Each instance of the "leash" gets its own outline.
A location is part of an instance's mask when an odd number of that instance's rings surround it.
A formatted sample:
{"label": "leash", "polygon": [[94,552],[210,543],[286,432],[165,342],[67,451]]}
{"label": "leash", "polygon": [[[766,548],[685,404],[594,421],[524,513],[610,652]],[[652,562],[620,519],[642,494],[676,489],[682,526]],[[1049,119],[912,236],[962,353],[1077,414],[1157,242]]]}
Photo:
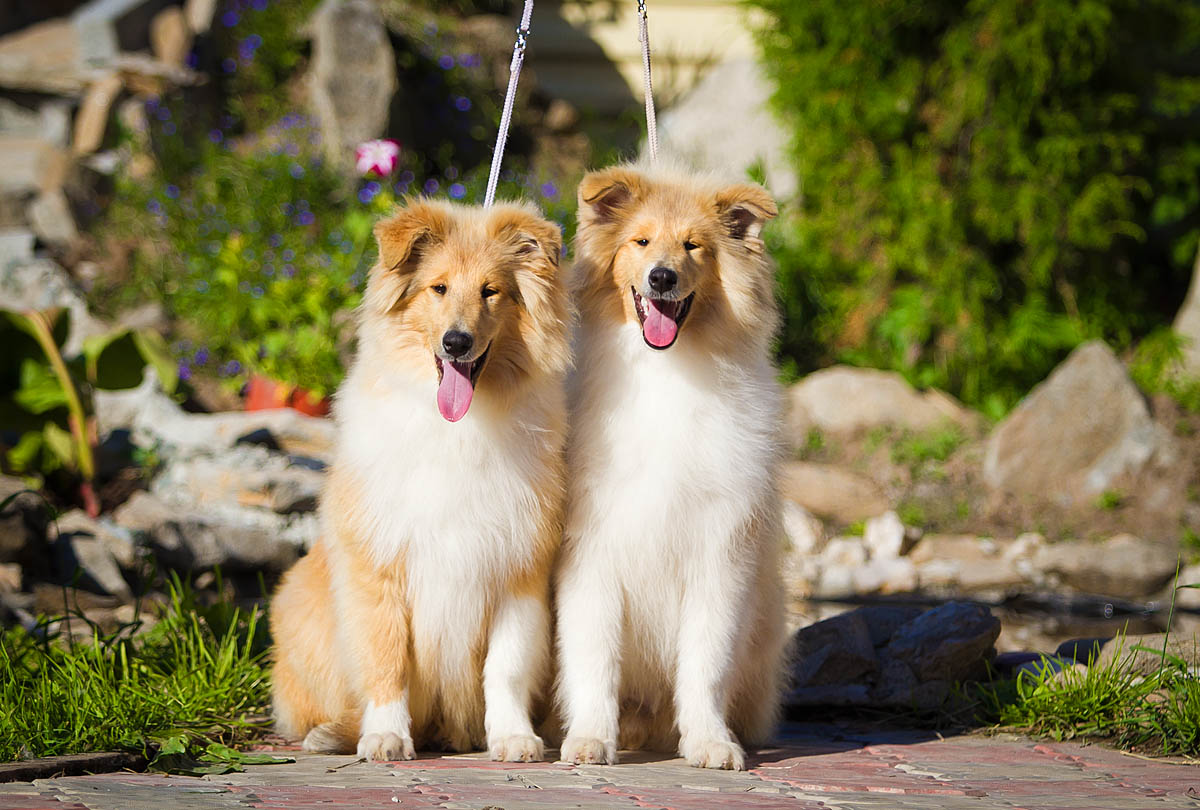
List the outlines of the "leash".
{"label": "leash", "polygon": [[639,38],[642,48],[644,75],[645,110],[647,130],[647,138],[650,157],[652,162],[657,160],[658,144],[655,107],[653,97],[651,70],[651,58],[648,34],[647,13],[645,0],[638,0],[639,28]]}
{"label": "leash", "polygon": [[510,70],[510,75],[500,121],[483,206],[488,208],[493,204],[513,109],[517,84],[523,61],[530,29],[530,24],[533,7],[533,0],[525,0],[521,21],[517,29]]}

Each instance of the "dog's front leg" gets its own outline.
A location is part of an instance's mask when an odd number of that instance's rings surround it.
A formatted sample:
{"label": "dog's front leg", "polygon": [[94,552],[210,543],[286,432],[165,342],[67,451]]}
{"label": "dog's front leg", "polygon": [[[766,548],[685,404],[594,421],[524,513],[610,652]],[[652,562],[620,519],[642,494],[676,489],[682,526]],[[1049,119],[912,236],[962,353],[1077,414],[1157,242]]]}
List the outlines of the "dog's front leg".
{"label": "dog's front leg", "polygon": [[342,631],[349,645],[350,666],[357,669],[357,684],[365,704],[356,755],[372,760],[388,761],[413,759],[415,755],[408,701],[408,674],[409,618],[403,594],[402,572],[398,564],[384,571],[368,560],[350,553],[335,570],[335,585],[342,622]]}
{"label": "dog's front leg", "polygon": [[511,761],[536,761],[544,758],[543,740],[535,734],[530,721],[530,703],[534,692],[544,680],[549,641],[548,585],[544,583],[538,590],[506,595],[499,605],[492,621],[484,670],[485,723],[489,752],[492,760]]}
{"label": "dog's front leg", "polygon": [[713,559],[691,584],[685,595],[680,629],[675,688],[676,717],[680,732],[680,753],[692,766],[740,770],[744,769],[744,752],[729,730],[726,718],[735,636],[740,625],[739,614],[745,599],[745,586],[728,566]]}
{"label": "dog's front leg", "polygon": [[559,698],[566,715],[567,734],[562,746],[560,759],[572,763],[616,764],[619,714],[620,661],[623,617],[620,597],[615,577],[602,573],[595,567],[576,563],[561,577],[556,595],[559,684]]}

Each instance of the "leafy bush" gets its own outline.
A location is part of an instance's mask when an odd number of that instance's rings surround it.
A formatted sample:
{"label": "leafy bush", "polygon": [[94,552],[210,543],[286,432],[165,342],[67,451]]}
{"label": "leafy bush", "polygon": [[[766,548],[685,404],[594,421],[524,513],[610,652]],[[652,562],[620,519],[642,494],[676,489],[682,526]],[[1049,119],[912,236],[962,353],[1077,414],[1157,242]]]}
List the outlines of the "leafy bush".
{"label": "leafy bush", "polygon": [[861,0],[752,0],[771,17],[760,33],[765,64],[776,82],[775,106],[794,132],[793,155],[803,183],[803,200],[795,220],[778,224],[773,232],[788,323],[780,350],[796,371],[834,359],[901,370],[915,384],[941,386],[995,415],[1009,407],[1071,348],[1087,337],[1102,337],[1122,347],[1168,320],[1182,299],[1200,225],[1200,5],[1169,0],[974,0],[969,3]]}

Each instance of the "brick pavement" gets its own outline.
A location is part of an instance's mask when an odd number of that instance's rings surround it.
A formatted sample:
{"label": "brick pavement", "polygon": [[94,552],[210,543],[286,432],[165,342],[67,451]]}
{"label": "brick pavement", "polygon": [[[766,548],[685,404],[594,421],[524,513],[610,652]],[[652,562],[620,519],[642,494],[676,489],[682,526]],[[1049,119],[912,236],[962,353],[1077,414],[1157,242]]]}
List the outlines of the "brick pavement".
{"label": "brick pavement", "polygon": [[738,810],[745,808],[804,810],[984,810],[988,808],[1044,810],[1200,808],[1200,767],[1175,760],[1146,761],[1097,746],[1040,742],[1014,737],[953,736],[943,739],[923,731],[855,730],[844,726],[791,724],[784,728],[779,747],[754,752],[744,773],[697,770],[677,760],[649,754],[627,754],[618,767],[572,766],[556,763],[504,764],[488,762],[480,756],[427,756],[408,763],[358,764],[353,758],[296,754],[295,764],[249,767],[245,773],[198,778],[123,772],[0,784],[0,807],[4,810],[327,810],[334,808],[437,808],[468,810],[591,808],[668,808],[672,810]]}

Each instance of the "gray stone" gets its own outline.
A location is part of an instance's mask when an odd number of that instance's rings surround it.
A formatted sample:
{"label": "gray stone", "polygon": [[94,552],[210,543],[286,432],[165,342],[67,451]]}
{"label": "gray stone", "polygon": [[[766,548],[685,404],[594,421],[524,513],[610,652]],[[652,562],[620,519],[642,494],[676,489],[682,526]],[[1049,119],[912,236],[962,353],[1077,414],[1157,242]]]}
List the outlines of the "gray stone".
{"label": "gray stone", "polygon": [[791,199],[798,191],[798,183],[787,154],[789,135],[769,110],[770,84],[759,65],[748,59],[727,61],[710,69],[695,87],[658,118],[660,149],[663,153],[679,155],[699,168],[735,173],[743,177],[752,166],[760,163],[765,171],[766,186],[781,200]]}
{"label": "gray stone", "polygon": [[860,595],[913,593],[918,589],[919,579],[916,567],[910,559],[902,557],[872,559],[851,571],[851,580],[854,594]]}
{"label": "gray stone", "polygon": [[89,30],[86,24],[81,26],[72,20],[59,18],[38,23],[0,38],[0,87],[57,94],[79,94],[90,81],[95,69],[93,65],[107,61],[116,56],[117,48],[114,38],[103,30]]}
{"label": "gray stone", "polygon": [[1155,633],[1142,635],[1119,635],[1104,642],[1093,666],[1104,668],[1118,666],[1135,675],[1149,676],[1159,671],[1164,662],[1163,655],[1165,649],[1167,667],[1179,665],[1195,673],[1200,666],[1200,639],[1194,636],[1183,636],[1176,634]]}
{"label": "gray stone", "polygon": [[114,559],[123,570],[134,570],[140,560],[140,552],[135,538],[130,531],[116,524],[109,517],[91,518],[83,510],[74,509],[56,519],[55,523],[59,537],[66,535],[85,535],[95,539],[108,549]]}
{"label": "gray stone", "polygon": [[836,366],[811,373],[789,389],[788,433],[794,446],[802,446],[810,430],[815,428],[825,432],[853,434],[879,427],[890,427],[920,431],[932,430],[948,423],[966,427],[973,423],[974,417],[948,395],[937,391],[917,392],[899,373],[845,366]]}
{"label": "gray stone", "polygon": [[1193,564],[1183,568],[1180,572],[1178,578],[1179,588],[1175,589],[1174,595],[1176,607],[1195,610],[1200,608],[1200,588],[1185,587],[1184,586],[1200,584],[1200,564]]}
{"label": "gray stone", "polygon": [[0,136],[0,194],[12,196],[31,195],[61,187],[66,177],[69,161],[65,151],[39,138]]}
{"label": "gray stone", "polygon": [[5,504],[0,511],[0,563],[29,563],[39,556],[44,549],[46,528],[48,520],[48,506],[42,498],[33,492],[25,492],[29,489],[21,479],[0,475],[0,504]]}
{"label": "gray stone", "polygon": [[30,225],[34,232],[43,242],[56,247],[65,247],[76,241],[79,236],[74,217],[65,194],[61,190],[57,189],[39,194],[30,204],[27,209]]}
{"label": "gray stone", "polygon": [[[0,230],[0,283],[6,270],[11,266],[31,262],[34,258],[34,248],[36,236],[33,232],[23,228],[6,228]],[[5,306],[10,307],[5,298]]]}
{"label": "gray stone", "polygon": [[[132,591],[123,576],[117,554],[122,548],[124,539],[89,518],[81,510],[75,510],[57,519],[58,535],[54,542],[56,562],[60,575],[66,581],[83,588],[111,595],[126,601],[132,601]],[[132,540],[128,552],[132,558]]]}
{"label": "gray stone", "polygon": [[1042,383],[1038,385],[994,431],[987,444],[983,473],[986,482],[992,488],[1036,500],[1049,500],[1063,506],[1090,502],[1124,475],[1138,474],[1164,442],[1143,398],[1112,351],[1102,342],[1094,341],[1080,346]]}
{"label": "gray stone", "polygon": [[866,522],[864,532],[864,542],[870,558],[874,560],[884,560],[898,557],[908,551],[905,528],[896,512],[889,510],[883,514],[872,518]]}
{"label": "gray stone", "polygon": [[920,680],[962,680],[978,672],[981,664],[989,654],[1000,631],[1000,623],[985,606],[961,602],[947,602],[920,615],[898,629],[884,650],[885,656],[905,662]]}
{"label": "gray stone", "polygon": [[1118,534],[1101,543],[1085,541],[1066,541],[1041,546],[1034,559],[1034,566],[1048,574],[1056,575],[1064,584],[1081,591],[1107,596],[1131,598],[1154,596],[1173,579],[1177,563],[1176,551],[1163,544],[1142,540],[1130,534]]}
{"label": "gray stone", "polygon": [[106,327],[90,314],[85,300],[66,271],[54,262],[42,258],[28,261],[12,261],[0,266],[0,299],[5,307],[19,311],[29,309],[42,311],[65,307],[70,313],[71,321],[68,336],[63,348],[64,354],[69,358],[82,352],[83,340],[106,331]]}
{"label": "gray stone", "polygon": [[867,624],[857,610],[815,623],[797,631],[793,640],[794,650],[793,683],[798,687],[828,686],[860,681],[878,671],[879,664]]}
{"label": "gray stone", "polygon": [[782,494],[789,500],[802,506],[813,514],[845,524],[873,517],[886,511],[889,506],[888,499],[880,487],[871,479],[857,473],[835,466],[791,460],[782,466]]}
{"label": "gray stone", "polygon": [[369,0],[324,0],[315,13],[309,26],[312,37],[312,59],[309,69],[309,103],[318,124],[327,158],[333,165],[352,172],[356,146],[384,135],[392,100],[397,84],[395,57],[378,6]]}
{"label": "gray stone", "polygon": [[70,110],[67,103],[59,100],[45,101],[35,108],[28,108],[5,98],[0,98],[0,136],[24,139],[33,139],[43,141],[60,148],[66,147],[70,126]]}
{"label": "gray stone", "polygon": [[926,590],[942,593],[968,593],[982,591],[1006,591],[1019,588],[1030,581],[1040,585],[1040,571],[1037,576],[1028,563],[1035,552],[1030,540],[1037,535],[1031,535],[1020,541],[1004,540],[968,535],[929,534],[923,537],[910,552],[910,558],[916,564],[921,587]]}
{"label": "gray stone", "polygon": [[1183,340],[1183,352],[1182,370],[1184,374],[1194,377],[1200,377],[1200,251],[1198,251],[1189,288],[1183,304],[1177,314],[1173,326],[1174,330]]}

